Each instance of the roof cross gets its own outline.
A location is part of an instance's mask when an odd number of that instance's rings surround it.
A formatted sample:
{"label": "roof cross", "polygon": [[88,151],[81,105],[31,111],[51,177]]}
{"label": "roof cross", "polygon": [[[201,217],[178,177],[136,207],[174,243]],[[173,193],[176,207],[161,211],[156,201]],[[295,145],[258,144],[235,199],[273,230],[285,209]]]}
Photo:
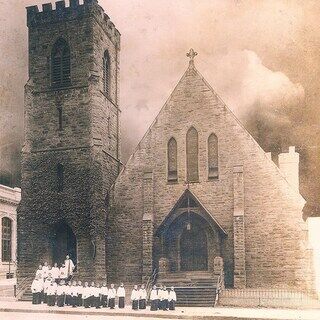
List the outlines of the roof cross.
{"label": "roof cross", "polygon": [[192,64],[193,66],[194,62],[194,58],[198,55],[198,53],[194,51],[195,50],[191,48],[187,54],[185,55],[190,58],[189,64],[191,65]]}

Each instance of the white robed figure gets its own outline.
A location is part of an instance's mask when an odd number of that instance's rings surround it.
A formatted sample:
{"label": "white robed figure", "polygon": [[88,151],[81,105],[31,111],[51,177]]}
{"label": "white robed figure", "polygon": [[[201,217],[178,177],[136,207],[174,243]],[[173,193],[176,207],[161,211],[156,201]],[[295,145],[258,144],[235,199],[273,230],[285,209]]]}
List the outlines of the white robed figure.
{"label": "white robed figure", "polygon": [[67,255],[64,263],[66,272],[66,277],[67,279],[74,274],[73,273],[73,272],[75,268],[75,266],[72,260],[71,260],[69,255]]}

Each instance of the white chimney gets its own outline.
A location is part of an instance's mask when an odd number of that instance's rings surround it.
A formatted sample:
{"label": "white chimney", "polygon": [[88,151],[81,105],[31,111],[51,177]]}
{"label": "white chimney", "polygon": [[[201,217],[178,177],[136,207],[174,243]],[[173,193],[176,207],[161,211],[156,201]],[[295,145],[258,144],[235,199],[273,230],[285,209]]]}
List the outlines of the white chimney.
{"label": "white chimney", "polygon": [[288,153],[283,153],[279,154],[279,167],[282,172],[285,176],[290,185],[294,188],[299,192],[299,153],[295,152],[295,147],[290,145]]}

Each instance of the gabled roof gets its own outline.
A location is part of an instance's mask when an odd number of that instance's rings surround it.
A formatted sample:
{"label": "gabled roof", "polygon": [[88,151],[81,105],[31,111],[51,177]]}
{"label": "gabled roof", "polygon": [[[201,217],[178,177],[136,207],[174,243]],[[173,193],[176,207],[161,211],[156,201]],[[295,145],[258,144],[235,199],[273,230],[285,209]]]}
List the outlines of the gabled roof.
{"label": "gabled roof", "polygon": [[[212,227],[216,227],[222,236],[227,236],[227,233],[220,224],[209,211],[193,193],[188,189],[186,189],[179,198],[176,203],[162,222],[158,228],[155,235],[159,235],[166,231],[167,229],[172,223],[176,218],[182,214],[182,212],[178,213],[177,214],[177,209],[179,209],[184,200],[188,197],[190,197],[198,206],[201,210],[200,214]],[[191,207],[189,211],[193,211]]]}
{"label": "gabled roof", "polygon": [[138,151],[148,135],[157,122],[164,109],[166,108],[175,94],[179,86],[183,81],[186,77],[192,75],[200,78],[208,89],[216,96],[218,100],[221,104],[233,118],[237,123],[241,127],[248,137],[256,146],[265,157],[265,161],[270,163],[274,168],[278,175],[280,175],[283,180],[286,181],[290,189],[297,194],[299,201],[303,206],[306,202],[300,193],[290,185],[290,184],[283,173],[275,163],[267,156],[265,152],[240,121],[233,112],[205,79],[201,74],[195,67],[194,63],[189,63],[188,67],[179,81],[163,106],[138,144],[134,151],[129,158],[127,162],[122,168],[114,184],[115,184],[127,166]]}

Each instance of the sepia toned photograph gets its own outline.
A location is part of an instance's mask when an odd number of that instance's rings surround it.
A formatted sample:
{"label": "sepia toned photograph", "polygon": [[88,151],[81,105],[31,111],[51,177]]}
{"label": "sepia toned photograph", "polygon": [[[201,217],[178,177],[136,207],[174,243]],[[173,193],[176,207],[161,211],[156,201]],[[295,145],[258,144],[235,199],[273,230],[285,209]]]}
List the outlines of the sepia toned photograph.
{"label": "sepia toned photograph", "polygon": [[243,320],[320,320],[320,2],[314,0],[62,0],[0,0],[0,320],[7,320],[190,319]]}

